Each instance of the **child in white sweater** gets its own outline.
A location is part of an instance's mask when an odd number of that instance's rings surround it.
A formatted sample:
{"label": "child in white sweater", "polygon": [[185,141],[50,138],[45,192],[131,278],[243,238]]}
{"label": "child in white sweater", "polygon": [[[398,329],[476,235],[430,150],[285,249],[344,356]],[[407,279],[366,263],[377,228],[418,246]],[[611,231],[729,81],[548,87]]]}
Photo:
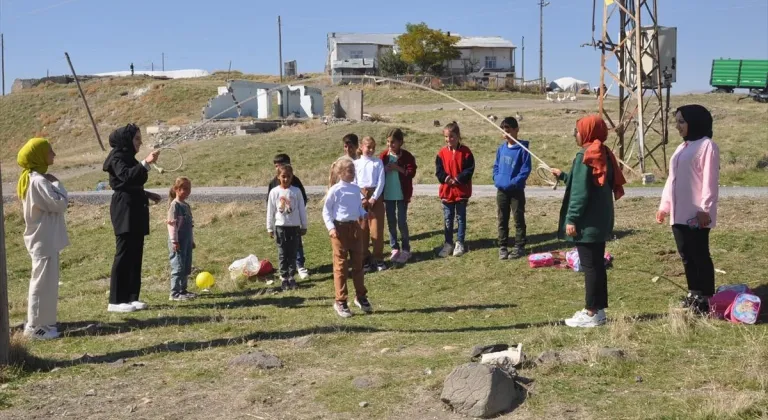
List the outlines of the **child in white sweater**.
{"label": "child in white sweater", "polygon": [[22,170],[17,187],[17,194],[22,204],[25,223],[24,242],[32,260],[32,268],[29,292],[27,318],[24,335],[33,339],[53,339],[60,336],[56,326],[59,277],[59,252],[69,244],[64,215],[67,209],[68,201],[67,192],[56,177],[47,173],[48,167],[54,163],[55,154],[48,140],[41,138],[32,138],[18,152],[17,161]]}
{"label": "child in white sweater", "polygon": [[282,290],[296,290],[298,286],[293,275],[296,270],[296,258],[301,236],[305,235],[307,231],[307,217],[304,200],[300,189],[291,185],[293,177],[293,171],[291,165],[286,164],[277,168],[277,178],[280,184],[269,192],[267,211],[267,230],[271,238],[275,238],[278,246],[278,254],[281,283]]}

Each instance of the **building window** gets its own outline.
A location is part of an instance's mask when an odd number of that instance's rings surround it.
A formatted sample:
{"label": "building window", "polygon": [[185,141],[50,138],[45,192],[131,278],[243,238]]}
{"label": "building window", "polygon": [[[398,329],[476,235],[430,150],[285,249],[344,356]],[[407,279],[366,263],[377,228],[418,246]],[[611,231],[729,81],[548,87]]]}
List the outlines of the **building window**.
{"label": "building window", "polygon": [[353,59],[360,59],[364,58],[363,55],[363,50],[354,50],[350,51],[350,58]]}
{"label": "building window", "polygon": [[485,68],[488,69],[497,69],[496,65],[497,61],[496,60],[496,56],[486,56],[485,59]]}

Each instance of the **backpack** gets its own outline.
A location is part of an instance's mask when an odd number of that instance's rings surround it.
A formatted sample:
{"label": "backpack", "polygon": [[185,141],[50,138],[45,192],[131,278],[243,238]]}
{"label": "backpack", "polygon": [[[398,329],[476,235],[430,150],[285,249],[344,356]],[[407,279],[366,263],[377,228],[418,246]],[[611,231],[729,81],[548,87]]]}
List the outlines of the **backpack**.
{"label": "backpack", "polygon": [[716,317],[736,323],[754,324],[758,317],[761,303],[760,298],[752,293],[752,292],[746,284],[738,284],[734,285],[725,285],[718,287],[715,295],[710,298],[709,302],[710,310]]}

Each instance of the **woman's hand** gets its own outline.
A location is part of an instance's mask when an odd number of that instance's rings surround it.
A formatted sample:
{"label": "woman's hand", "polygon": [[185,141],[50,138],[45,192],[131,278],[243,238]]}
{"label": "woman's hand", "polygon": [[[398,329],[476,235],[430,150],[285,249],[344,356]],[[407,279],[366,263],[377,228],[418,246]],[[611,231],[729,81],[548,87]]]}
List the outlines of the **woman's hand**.
{"label": "woman's hand", "polygon": [[659,210],[656,214],[656,220],[658,224],[663,224],[667,215],[667,213],[663,211]]}
{"label": "woman's hand", "polygon": [[158,158],[160,153],[160,150],[152,150],[154,151],[150,152],[144,160],[147,164],[151,164],[157,161]]}
{"label": "woman's hand", "polygon": [[574,237],[578,234],[577,233],[575,225],[571,224],[567,224],[566,227],[566,235],[570,237]]}
{"label": "woman's hand", "polygon": [[162,199],[162,197],[158,194],[152,192],[146,191],[145,191],[147,198],[152,201],[155,204],[159,203]]}
{"label": "woman's hand", "polygon": [[703,228],[705,228],[709,226],[711,222],[711,218],[708,212],[697,212],[697,217],[696,215],[699,225]]}
{"label": "woman's hand", "polygon": [[562,170],[561,170],[557,168],[550,168],[549,170],[554,176],[559,178],[562,174]]}

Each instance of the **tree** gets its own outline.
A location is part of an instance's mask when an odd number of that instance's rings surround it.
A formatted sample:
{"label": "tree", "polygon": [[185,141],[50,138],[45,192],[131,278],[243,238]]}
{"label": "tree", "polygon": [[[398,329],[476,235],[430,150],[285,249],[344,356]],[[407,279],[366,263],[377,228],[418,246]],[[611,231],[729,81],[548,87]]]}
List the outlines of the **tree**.
{"label": "tree", "polygon": [[417,24],[406,23],[406,32],[396,38],[395,43],[399,49],[400,55],[405,62],[417,66],[421,71],[433,74],[440,74],[444,68],[444,62],[460,58],[461,54],[456,47],[459,37],[449,35],[437,30],[429,28],[425,22]]}
{"label": "tree", "polygon": [[411,65],[403,60],[400,54],[396,53],[390,49],[382,53],[379,59],[379,68],[383,76],[388,76],[401,75],[409,73]]}

